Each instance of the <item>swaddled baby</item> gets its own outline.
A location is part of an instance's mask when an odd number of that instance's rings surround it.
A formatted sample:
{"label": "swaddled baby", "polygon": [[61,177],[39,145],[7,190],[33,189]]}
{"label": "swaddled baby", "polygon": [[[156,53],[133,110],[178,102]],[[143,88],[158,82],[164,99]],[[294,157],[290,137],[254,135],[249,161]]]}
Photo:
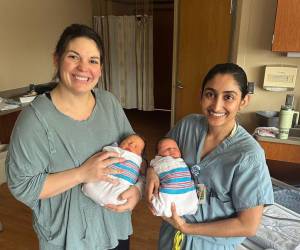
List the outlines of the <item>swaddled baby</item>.
{"label": "swaddled baby", "polygon": [[124,204],[127,200],[119,200],[118,197],[122,193],[137,182],[140,172],[140,167],[142,162],[142,158],[141,156],[145,146],[145,142],[141,137],[136,134],[132,134],[127,137],[121,142],[119,146],[107,146],[103,148],[103,151],[111,151],[119,153],[120,157],[124,158],[126,160],[124,162],[116,163],[111,166],[112,168],[123,171],[119,174],[110,175],[112,179],[113,178],[118,179],[119,183],[115,184],[109,182],[103,181],[93,182],[84,184],[82,188],[84,194],[102,206],[109,204],[118,205]]}
{"label": "swaddled baby", "polygon": [[189,214],[195,214],[198,207],[198,199],[194,182],[193,182],[189,168],[181,157],[181,153],[177,144],[176,141],[170,138],[164,138],[159,141],[157,148],[157,154],[153,160],[151,160],[150,165],[158,175],[160,181],[159,194],[152,199],[152,204],[156,216],[162,216],[171,217],[172,214],[171,209],[171,204],[175,203],[177,214],[181,216]]}

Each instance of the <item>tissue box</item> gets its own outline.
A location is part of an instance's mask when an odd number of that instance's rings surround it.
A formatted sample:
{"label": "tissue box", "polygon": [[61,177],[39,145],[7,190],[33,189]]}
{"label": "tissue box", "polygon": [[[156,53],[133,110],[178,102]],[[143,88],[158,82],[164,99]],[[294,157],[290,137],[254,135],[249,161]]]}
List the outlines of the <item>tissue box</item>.
{"label": "tissue box", "polygon": [[20,102],[23,103],[27,103],[32,102],[35,98],[37,96],[21,96],[23,97],[19,97]]}

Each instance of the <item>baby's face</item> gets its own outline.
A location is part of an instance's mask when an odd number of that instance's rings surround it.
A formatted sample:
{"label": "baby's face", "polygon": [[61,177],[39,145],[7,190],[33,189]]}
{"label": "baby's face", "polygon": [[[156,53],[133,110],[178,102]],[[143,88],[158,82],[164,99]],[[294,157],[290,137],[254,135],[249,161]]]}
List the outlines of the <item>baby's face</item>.
{"label": "baby's face", "polygon": [[171,156],[175,158],[180,158],[181,156],[181,154],[177,144],[174,140],[169,139],[165,139],[159,143],[158,148],[158,155],[163,156]]}
{"label": "baby's face", "polygon": [[132,135],[126,138],[120,143],[119,147],[125,150],[129,151],[138,155],[141,155],[145,146],[145,144],[142,138],[136,135]]}

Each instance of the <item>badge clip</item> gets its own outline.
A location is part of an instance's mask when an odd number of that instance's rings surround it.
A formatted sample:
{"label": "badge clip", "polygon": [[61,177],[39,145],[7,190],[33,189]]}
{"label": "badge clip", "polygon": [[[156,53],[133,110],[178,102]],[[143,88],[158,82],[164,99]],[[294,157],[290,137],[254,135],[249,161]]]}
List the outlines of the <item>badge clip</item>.
{"label": "badge clip", "polygon": [[203,184],[197,184],[197,190],[198,200],[199,204],[205,204],[206,202],[206,186]]}

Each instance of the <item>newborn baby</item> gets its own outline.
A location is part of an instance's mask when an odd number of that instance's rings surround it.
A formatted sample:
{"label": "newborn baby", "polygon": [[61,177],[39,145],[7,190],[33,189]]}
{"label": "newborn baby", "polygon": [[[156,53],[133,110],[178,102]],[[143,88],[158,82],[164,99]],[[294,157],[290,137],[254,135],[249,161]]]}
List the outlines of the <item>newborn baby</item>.
{"label": "newborn baby", "polygon": [[119,200],[118,197],[122,193],[137,182],[140,172],[140,168],[142,161],[142,154],[145,146],[145,142],[141,137],[136,134],[132,134],[122,140],[119,146],[107,146],[103,148],[103,151],[111,151],[119,153],[125,160],[124,162],[113,164],[111,167],[122,171],[122,173],[118,174],[111,175],[112,178],[118,179],[119,183],[117,184],[112,184],[112,183],[103,181],[87,183],[83,185],[82,189],[85,195],[92,199],[94,201],[102,206],[109,204],[118,205],[124,204],[127,200]]}
{"label": "newborn baby", "polygon": [[162,138],[157,145],[157,154],[154,159],[150,161],[150,166],[154,168],[155,172],[158,174],[160,181],[159,194],[152,199],[152,204],[154,209],[155,215],[162,216],[171,217],[172,214],[171,209],[171,204],[175,203],[177,214],[181,216],[189,214],[195,214],[198,207],[198,200],[195,185],[191,178],[191,174],[188,167],[181,157],[181,153],[177,144],[176,141],[170,138]]}

